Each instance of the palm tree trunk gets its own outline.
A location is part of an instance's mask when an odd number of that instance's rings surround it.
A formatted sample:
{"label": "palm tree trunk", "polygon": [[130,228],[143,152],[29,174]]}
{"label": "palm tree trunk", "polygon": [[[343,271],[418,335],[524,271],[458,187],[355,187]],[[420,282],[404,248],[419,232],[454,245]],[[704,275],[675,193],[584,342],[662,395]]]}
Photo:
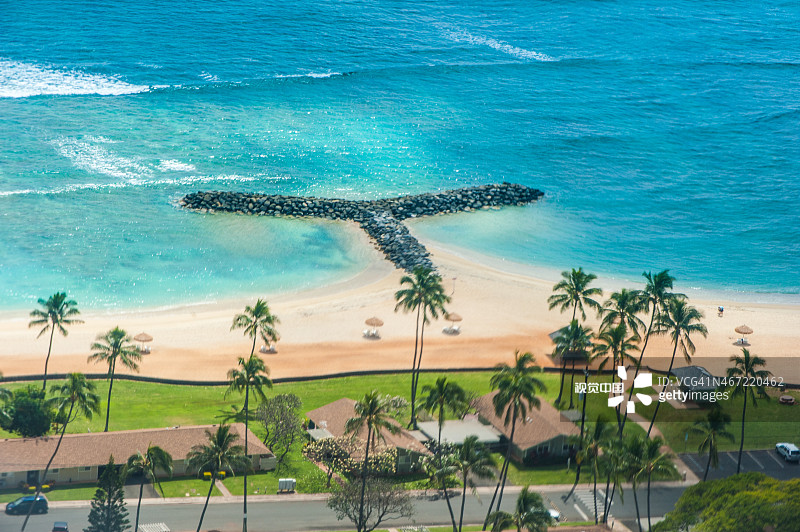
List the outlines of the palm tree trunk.
{"label": "palm tree trunk", "polygon": [[[249,422],[248,410],[249,406],[249,381],[248,381],[245,388],[246,388],[244,408],[245,412],[245,457],[248,457],[248,444]],[[243,532],[247,532],[247,495],[248,487],[247,478],[248,468],[245,464],[243,476],[244,487],[243,508]],[[253,350],[255,346],[255,340],[254,342]]]}
{"label": "palm tree trunk", "polygon": [[[644,355],[651,333],[656,311],[656,306],[655,303],[651,315],[651,319],[645,336],[644,343],[640,352],[640,355],[635,369],[634,378],[635,379],[640,370]],[[627,408],[623,417],[621,425],[619,429],[619,435],[622,439],[622,434],[627,418]],[[631,387],[629,393],[628,401],[632,400],[633,391],[633,387]]]}
{"label": "palm tree trunk", "polygon": [[636,484],[634,481],[632,489],[634,497],[636,511],[637,519],[637,523],[639,532],[643,532],[638,501],[637,490]]}
{"label": "palm tree trunk", "polygon": [[555,404],[557,407],[560,403],[562,398],[564,381],[565,379],[566,359],[564,358],[562,353],[562,361],[561,374],[559,394],[555,402]]}
{"label": "palm tree trunk", "polygon": [[[253,344],[251,350],[251,358],[254,354],[257,340],[257,336],[254,332]],[[137,532],[139,531],[135,531],[133,532]]]}
{"label": "palm tree trunk", "polygon": [[610,512],[610,507],[613,502],[613,498],[615,493],[616,485],[616,480],[614,483],[609,494],[610,478],[610,472],[607,478],[604,505],[604,509],[602,522],[607,524],[608,516]]}
{"label": "palm tree trunk", "polygon": [[497,505],[497,510],[500,511],[505,484],[507,479],[508,467],[508,463],[510,459],[513,444],[513,440],[517,416],[517,410],[515,406],[513,414],[511,431],[509,441],[509,446],[507,452],[506,461],[507,465],[503,477],[500,489]]}
{"label": "palm tree trunk", "polygon": [[357,524],[357,532],[363,532],[365,527],[364,520],[364,511],[365,491],[368,468],[368,461],[370,445],[370,441],[372,434],[372,426],[368,424],[368,429],[367,442],[364,461],[362,469],[362,483],[359,510],[359,521]]}
{"label": "palm tree trunk", "polygon": [[595,524],[598,524],[597,498],[597,473],[596,462],[597,458],[595,455],[595,466],[593,469],[593,488],[594,508]]}
{"label": "palm tree trunk", "polygon": [[449,512],[453,528],[453,532],[457,532],[457,527],[456,522],[450,500],[445,481],[443,478],[442,483],[442,487]]}
{"label": "palm tree trunk", "polygon": [[460,515],[458,528],[458,532],[461,532],[463,523],[463,518],[465,505],[465,501],[467,488],[467,479],[468,475],[467,471],[464,471],[463,479],[462,498],[461,506],[460,511]]}
{"label": "palm tree trunk", "polygon": [[217,472],[214,471],[210,480],[210,486],[205,503],[204,507],[202,511],[196,532],[200,532],[202,524],[207,508],[215,483],[216,476]]}
{"label": "palm tree trunk", "polygon": [[[656,401],[656,407],[647,432],[648,439],[650,435],[655,422],[661,401]],[[673,367],[675,357],[677,350],[678,344],[678,340],[676,339],[672,355],[671,362],[667,371],[667,380],[669,377],[669,375]],[[663,384],[661,392],[664,392],[668,383]]]}
{"label": "palm tree trunk", "polygon": [[651,517],[650,495],[651,493],[651,472],[648,472],[647,495],[647,502],[648,524],[648,530],[652,530]]}
{"label": "palm tree trunk", "polygon": [[744,440],[745,424],[746,409],[747,401],[747,388],[745,388],[742,419],[740,441],[740,447],[738,455],[737,468],[737,475],[740,471],[741,462],[742,458]]}
{"label": "palm tree trunk", "polygon": [[[43,476],[39,482],[37,482],[37,488],[34,497],[34,503],[41,493],[41,484],[46,481],[46,476],[59,449],[63,439],[65,431],[73,412],[75,402],[72,400],[67,418],[64,421],[59,439],[57,443],[56,447],[47,464],[44,471]],[[32,512],[35,505],[36,504],[31,504],[29,508],[28,513],[21,527],[21,532],[24,532]]]}
{"label": "palm tree trunk", "polygon": [[108,432],[110,410],[111,396],[114,378],[116,358],[114,358],[111,364],[110,372],[110,381],[108,394],[107,401],[107,411],[104,432]]}
{"label": "palm tree trunk", "polygon": [[489,518],[492,512],[493,507],[500,488],[501,479],[502,479],[505,473],[508,463],[506,459],[502,464],[498,477],[498,482],[494,493],[491,501],[489,507],[486,518],[483,525],[483,528],[486,529],[489,523]]}
{"label": "palm tree trunk", "polygon": [[143,494],[143,488],[145,481],[146,474],[143,471],[142,475],[142,479],[140,484],[140,488],[137,506],[136,516],[135,521],[134,532],[139,532],[139,523],[141,503]]}
{"label": "palm tree trunk", "polygon": [[415,376],[417,361],[419,338],[419,324],[420,320],[421,306],[417,306],[417,312],[415,334],[415,338],[414,357],[412,362],[411,375],[411,395],[412,399],[411,406],[411,420],[408,426],[413,428],[416,417],[416,406],[414,400],[416,393],[416,381]]}
{"label": "palm tree trunk", "polygon": [[[584,391],[583,405],[582,409],[579,448],[579,453],[583,448],[584,436],[585,418],[587,398],[587,393]],[[564,498],[565,501],[569,500],[576,488],[579,482],[582,464],[578,461],[576,471],[576,478],[571,490]],[[588,370],[585,370],[585,384],[588,383]]]}
{"label": "palm tree trunk", "polygon": [[42,391],[46,391],[47,378],[48,370],[49,359],[51,355],[52,345],[55,328],[55,324],[52,324],[51,333],[49,341],[48,353],[47,354],[44,371],[43,386]]}
{"label": "palm tree trunk", "polygon": [[[417,365],[414,374],[414,385],[412,399],[412,405],[416,399],[416,393],[418,389],[418,384],[424,345],[424,339],[425,317],[426,312],[423,306],[423,320],[420,329],[419,348],[419,352],[417,360]],[[417,429],[416,413],[412,406],[412,425],[415,430]]]}
{"label": "palm tree trunk", "polygon": [[573,400],[574,394],[573,395],[574,387],[574,380],[575,362],[574,357],[572,361],[571,374],[571,378],[569,390],[568,389],[570,396],[570,402],[569,409],[572,409],[574,404]]}
{"label": "palm tree trunk", "polygon": [[704,478],[703,476],[703,481],[706,481],[710,468],[712,460],[712,450],[710,446],[709,448],[709,455],[706,468],[705,469]]}

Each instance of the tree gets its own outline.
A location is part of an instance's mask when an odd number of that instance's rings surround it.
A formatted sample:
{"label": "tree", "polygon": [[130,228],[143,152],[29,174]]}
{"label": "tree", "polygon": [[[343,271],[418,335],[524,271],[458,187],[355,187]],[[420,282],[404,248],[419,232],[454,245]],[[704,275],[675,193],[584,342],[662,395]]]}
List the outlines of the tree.
{"label": "tree", "polygon": [[278,340],[279,336],[274,326],[280,322],[276,316],[272,315],[268,306],[267,302],[259,298],[253,307],[246,306],[244,312],[235,316],[230,330],[242,329],[245,335],[253,339],[251,351],[251,356],[254,356],[256,343],[259,336],[267,344]]}
{"label": "tree", "polygon": [[[568,326],[564,327],[557,332],[555,354],[563,360],[561,382],[561,388],[563,388],[564,375],[567,360],[572,360],[571,379],[569,392],[570,398],[570,402],[569,409],[573,408],[574,373],[576,361],[583,363],[588,362],[589,354],[592,349],[592,343],[594,336],[590,327],[584,327],[579,324],[577,320],[573,320]],[[558,404],[560,399],[555,402]]]}
{"label": "tree", "polygon": [[32,385],[14,391],[6,401],[4,410],[5,410],[1,425],[4,430],[18,434],[23,437],[29,437],[34,438],[42,436],[49,432],[55,414],[49,402],[45,400],[45,392]]}
{"label": "tree", "polygon": [[[361,460],[357,461],[351,457],[360,452],[357,442],[352,438],[348,437],[340,438],[327,438],[311,442],[303,448],[303,453],[309,460],[325,465],[328,470],[327,475],[327,486],[330,487],[333,474],[338,472],[347,475],[355,475],[360,473],[363,466]],[[397,449],[393,447],[372,449],[369,458],[368,470],[377,474],[390,475],[396,473]]]}
{"label": "tree", "polygon": [[141,475],[140,487],[135,522],[134,531],[138,532],[141,503],[143,494],[143,488],[146,482],[157,484],[163,496],[164,493],[157,475],[159,469],[171,477],[173,472],[173,460],[171,455],[158,446],[149,445],[144,454],[140,451],[129,457],[127,463],[127,469],[128,475],[132,475],[136,474]]}
{"label": "tree", "polygon": [[[634,334],[627,336],[627,327],[624,322],[614,326],[609,326],[601,332],[594,347],[594,352],[597,357],[606,357],[604,361],[599,365],[599,369],[604,369],[610,359],[613,368],[620,366],[624,366],[626,362],[631,362],[636,363],[636,358],[630,353],[639,349],[636,345],[639,338]],[[622,434],[623,426],[621,419],[620,406],[622,405],[617,405],[615,410],[618,427],[618,431]],[[616,370],[613,377],[614,382],[618,377]]]}
{"label": "tree", "polygon": [[746,409],[749,396],[754,406],[757,407],[756,395],[769,401],[763,382],[767,382],[772,373],[766,370],[757,368],[766,366],[766,361],[759,356],[751,355],[747,348],[742,348],[742,356],[733,355],[729,360],[735,364],[727,370],[727,377],[729,381],[734,380],[735,384],[729,386],[733,397],[743,397],[742,421],[741,425],[740,446],[737,463],[737,473],[739,473],[742,459],[744,441]]}
{"label": "tree", "polygon": [[490,381],[492,388],[497,391],[492,400],[496,415],[503,418],[505,426],[511,424],[511,428],[506,453],[496,489],[488,510],[484,525],[484,529],[488,524],[494,503],[499,489],[499,495],[496,509],[500,509],[510,460],[517,419],[525,420],[529,408],[540,408],[540,400],[536,394],[546,392],[546,386],[536,377],[542,370],[535,362],[535,357],[529,352],[520,354],[517,350],[515,354],[515,361],[513,366],[504,363],[497,365],[497,369]]}
{"label": "tree", "polygon": [[257,407],[256,416],[263,424],[265,432],[264,444],[276,454],[277,464],[281,464],[293,445],[306,434],[303,428],[303,420],[301,412],[302,402],[296,394],[279,394],[272,398],[268,398]]}
{"label": "tree", "polygon": [[29,314],[33,319],[28,323],[29,328],[43,326],[36,338],[38,338],[50,331],[48,350],[44,371],[43,385],[42,390],[46,390],[48,366],[52,348],[54,332],[58,330],[62,336],[67,336],[68,332],[65,326],[82,323],[83,321],[73,317],[78,315],[77,302],[67,299],[67,294],[63,292],[57,292],[49,297],[46,301],[40,298],[37,303],[43,308],[34,310]]}
{"label": "tree", "polygon": [[251,467],[251,460],[246,456],[245,447],[235,444],[239,436],[231,432],[229,425],[221,424],[215,432],[205,431],[208,443],[193,446],[186,459],[187,468],[197,470],[198,476],[207,472],[211,474],[210,485],[205,503],[196,532],[200,532],[202,524],[218,473],[224,470],[234,475],[236,469],[245,469]]}
{"label": "tree", "polygon": [[[571,271],[563,271],[561,275],[563,279],[553,286],[553,294],[548,298],[549,310],[558,307],[562,313],[572,307],[572,313],[571,322],[577,320],[577,311],[580,310],[582,319],[586,321],[585,305],[599,312],[601,305],[592,297],[602,295],[602,290],[596,287],[592,288],[588,286],[596,279],[596,275],[587,273],[580,268],[575,271],[574,267]],[[566,369],[566,359],[562,358],[561,379],[559,394],[555,401],[556,405],[560,404],[563,391],[564,377]]]}
{"label": "tree", "polygon": [[643,532],[641,522],[640,508],[638,500],[638,488],[641,483],[642,472],[644,467],[644,459],[647,437],[636,435],[632,435],[625,439],[622,446],[620,460],[621,471],[627,481],[631,483],[631,488],[633,493],[636,513],[636,521],[638,526],[639,532]]}
{"label": "tree", "polygon": [[644,322],[637,316],[642,309],[642,299],[638,292],[629,290],[623,288],[621,291],[612,293],[609,299],[605,302],[601,311],[602,316],[601,325],[602,330],[625,324],[630,332],[638,339],[641,333],[644,329]]}
{"label": "tree", "polygon": [[591,469],[593,481],[594,512],[595,520],[596,525],[599,519],[597,500],[597,481],[600,471],[601,457],[603,453],[603,448],[607,446],[616,432],[604,417],[598,416],[594,424],[578,443],[580,449],[576,456],[576,462],[581,466],[586,463]]}
{"label": "tree", "polygon": [[[673,367],[676,354],[679,348],[687,363],[691,363],[691,357],[695,352],[695,346],[691,338],[691,334],[699,334],[706,338],[708,333],[707,328],[701,322],[703,316],[702,312],[691,306],[682,298],[673,298],[668,301],[665,312],[660,315],[657,324],[657,331],[662,334],[669,334],[673,344],[673,350],[670,364],[666,374],[669,375]],[[659,410],[660,402],[656,402],[656,407],[647,434],[650,435]],[[662,393],[666,387],[666,382],[662,387]]]}
{"label": "tree", "polygon": [[[49,470],[59,450],[68,424],[74,421],[78,416],[82,415],[89,421],[94,413],[99,413],[99,397],[95,392],[95,384],[86,379],[82,373],[70,373],[66,381],[61,385],[55,388],[55,396],[54,401],[57,411],[62,415],[61,432],[55,448],[45,468],[40,482],[37,482],[35,497],[39,496],[41,492],[41,484],[46,481]],[[34,505],[31,505],[21,529],[24,532]]]}
{"label": "tree", "polygon": [[448,382],[446,377],[439,377],[434,386],[428,385],[423,386],[422,391],[423,395],[420,402],[420,407],[425,410],[438,417],[438,436],[437,440],[438,444],[436,453],[438,456],[441,443],[441,434],[445,419],[445,411],[449,409],[453,414],[461,416],[468,407],[467,394],[456,382]]}
{"label": "tree", "polygon": [[665,445],[664,439],[658,437],[645,440],[642,448],[643,452],[639,457],[638,463],[641,467],[636,475],[646,477],[647,481],[647,504],[648,530],[652,529],[651,516],[651,506],[650,501],[652,476],[655,475],[662,478],[678,478],[678,472],[672,461],[673,456],[671,452],[663,452],[662,449]]}
{"label": "tree", "polygon": [[466,494],[467,486],[471,487],[474,492],[476,488],[472,478],[489,479],[494,477],[493,466],[494,468],[494,462],[491,454],[485,446],[479,442],[477,436],[467,436],[462,445],[457,448],[456,452],[454,465],[461,478],[462,486],[462,496],[458,532],[462,530]]}
{"label": "tree", "polygon": [[698,453],[703,453],[708,452],[708,459],[703,478],[703,481],[706,481],[711,466],[717,469],[719,461],[718,458],[719,438],[724,438],[732,442],[734,441],[734,436],[726,429],[731,420],[730,416],[719,408],[715,408],[707,414],[706,419],[696,421],[689,431],[700,436],[701,440],[698,449]]}
{"label": "tree", "polygon": [[400,283],[402,288],[395,293],[396,306],[395,312],[401,309],[405,312],[416,311],[415,347],[411,373],[411,417],[410,426],[416,428],[416,396],[424,346],[424,335],[425,325],[429,323],[431,318],[438,318],[439,314],[445,312],[444,305],[450,302],[450,297],[445,294],[441,276],[429,268],[418,265],[413,271],[411,276],[406,275],[401,278]]}
{"label": "tree", "polygon": [[545,505],[541,496],[537,493],[530,491],[530,487],[526,485],[520,493],[516,502],[514,514],[501,511],[494,512],[490,518],[492,525],[491,532],[501,532],[510,528],[516,528],[517,532],[521,532],[523,528],[531,532],[546,532],[553,521]]}
{"label": "tree", "polygon": [[98,336],[96,342],[92,344],[91,348],[94,352],[88,358],[88,362],[105,362],[108,366],[108,375],[109,383],[106,418],[104,432],[108,432],[111,397],[117,361],[127,368],[138,372],[142,355],[131,342],[130,336],[122,329],[116,327],[106,333]]}
{"label": "tree", "polygon": [[111,456],[98,482],[98,488],[92,501],[89,516],[89,527],[84,529],[84,532],[123,532],[130,529],[127,510],[124,503],[123,484],[124,475],[118,469]]}
{"label": "tree", "polygon": [[365,448],[364,459],[361,474],[361,493],[359,510],[356,524],[357,532],[368,532],[366,527],[369,517],[365,507],[366,488],[367,482],[370,447],[375,445],[375,440],[383,440],[383,431],[397,434],[400,429],[392,420],[389,414],[392,408],[390,397],[381,397],[376,389],[365,394],[365,396],[354,405],[355,416],[347,421],[345,425],[345,433],[357,436],[365,427],[367,431],[365,442]]}
{"label": "tree", "polygon": [[[271,388],[273,384],[268,377],[269,371],[262,359],[254,354],[251,354],[250,358],[246,360],[240,356],[238,360],[238,367],[228,371],[229,387],[225,394],[244,391],[245,397],[243,409],[245,417],[245,452],[249,449],[248,445],[249,423],[249,397],[251,389],[258,398],[265,400],[264,387]],[[243,507],[243,532],[247,532],[247,493],[248,489],[247,478],[247,469],[245,469],[243,475],[244,488]]]}
{"label": "tree", "polygon": [[374,478],[366,486],[366,492],[354,482],[346,482],[328,498],[327,506],[333,510],[339,520],[347,518],[354,524],[359,532],[370,532],[376,529],[380,524],[393,519],[408,518],[414,515],[414,509],[409,494],[399,485],[384,479]]}
{"label": "tree", "polygon": [[457,525],[450,498],[449,489],[458,485],[458,481],[456,478],[457,469],[455,463],[455,459],[453,446],[449,444],[437,446],[437,453],[433,457],[427,456],[422,460],[422,468],[428,477],[428,485],[440,491],[444,497],[448,510],[451,522],[453,532],[457,532]]}

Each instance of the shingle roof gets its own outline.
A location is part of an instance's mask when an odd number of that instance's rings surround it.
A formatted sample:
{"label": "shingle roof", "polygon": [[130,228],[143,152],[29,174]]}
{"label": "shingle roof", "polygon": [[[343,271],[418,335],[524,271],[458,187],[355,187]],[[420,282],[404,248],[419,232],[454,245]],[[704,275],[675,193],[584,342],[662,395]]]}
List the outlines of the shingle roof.
{"label": "shingle roof", "polygon": [[[208,441],[205,430],[214,431],[218,425],[193,426],[109,432],[105,433],[66,434],[50,469],[104,465],[108,462],[109,456],[113,455],[116,463],[122,463],[138,451],[145,452],[149,445],[159,446],[171,455],[175,461],[184,459],[194,445],[203,444]],[[58,442],[58,436],[51,436],[32,438],[0,439],[0,472],[7,472],[33,470],[44,470]],[[272,454],[251,431],[248,437],[248,455],[261,455]],[[231,431],[240,437],[236,444],[244,445],[245,424],[236,423],[231,425]]]}
{"label": "shingle roof", "polygon": [[[528,408],[527,418],[523,422],[517,421],[514,437],[514,444],[522,450],[541,444],[561,435],[569,436],[581,434],[578,427],[564,416],[543,398],[540,402],[540,409]],[[511,422],[508,426],[504,425],[503,418],[496,415],[492,400],[498,391],[494,391],[477,399],[472,404],[480,415],[508,438],[511,430]]]}
{"label": "shingle roof", "polygon": [[[335,437],[345,437],[345,423],[356,415],[354,407],[357,401],[347,398],[343,398],[306,413],[308,418],[319,428],[324,428]],[[400,432],[393,434],[388,432],[382,433],[386,445],[409,450],[424,454],[428,454],[428,450],[395,420],[391,420],[392,424],[400,428]],[[363,440],[365,435],[365,429],[358,433],[359,439]]]}

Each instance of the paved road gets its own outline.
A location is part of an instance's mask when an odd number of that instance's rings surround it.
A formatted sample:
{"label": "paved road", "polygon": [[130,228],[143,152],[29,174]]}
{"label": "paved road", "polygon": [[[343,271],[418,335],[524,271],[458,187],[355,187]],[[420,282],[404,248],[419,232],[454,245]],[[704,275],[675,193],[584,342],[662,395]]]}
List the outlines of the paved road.
{"label": "paved road", "polygon": [[[325,506],[324,500],[291,501],[287,499],[279,502],[249,502],[249,528],[251,532],[282,532],[294,530],[329,530],[339,528],[352,528],[348,522],[336,520],[334,513]],[[195,531],[203,502],[180,501],[165,504],[162,500],[142,506],[142,522],[164,522],[174,531]],[[546,502],[558,510],[569,520],[584,520],[592,514],[591,490],[582,485],[575,497],[565,504],[562,499],[567,489],[542,487],[542,494]],[[50,532],[54,520],[68,520],[71,529],[77,532],[87,526],[88,507],[86,502],[73,504],[69,507],[53,507],[48,515],[32,517],[27,530],[34,532]],[[203,530],[241,531],[241,502],[227,502],[217,498],[209,506],[203,526]],[[449,518],[444,500],[433,500],[419,498],[414,500],[417,512],[413,519],[389,522],[390,526],[419,523],[429,525],[448,524]],[[662,515],[671,509],[683,491],[684,487],[659,487],[654,489],[651,498],[653,515]],[[479,501],[474,495],[468,495],[465,513],[465,523],[481,523],[485,516],[486,506],[491,498],[491,494],[481,493]],[[635,515],[632,493],[626,489],[624,505],[616,495],[611,515],[625,522],[631,522]],[[23,518],[1,514],[0,519],[0,531],[11,532],[18,530]],[[504,509],[512,510],[519,488],[507,488],[503,504]],[[641,511],[645,511],[644,490],[640,490]],[[457,511],[460,500],[459,496],[453,502]],[[135,507],[129,507],[132,517],[135,513]]]}
{"label": "paved road", "polygon": [[[800,477],[800,464],[792,462],[785,462],[781,456],[774,450],[768,451],[744,451],[742,459],[742,467],[741,472],[761,472],[780,480],[787,480]],[[708,478],[713,479],[725,478],[736,473],[738,451],[719,453],[719,469],[711,468]],[[699,455],[695,453],[683,453],[679,455],[688,466],[702,479],[708,459],[707,455]]]}

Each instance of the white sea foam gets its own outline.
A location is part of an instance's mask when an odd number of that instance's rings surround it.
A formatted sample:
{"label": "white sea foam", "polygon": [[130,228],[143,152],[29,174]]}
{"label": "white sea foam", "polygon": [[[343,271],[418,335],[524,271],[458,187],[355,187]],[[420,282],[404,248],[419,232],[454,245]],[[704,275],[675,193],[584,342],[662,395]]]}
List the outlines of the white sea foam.
{"label": "white sea foam", "polygon": [[212,82],[218,82],[220,81],[218,77],[217,76],[212,74],[205,71],[204,71],[198,76],[201,78],[207,81]]}
{"label": "white sea foam", "polygon": [[305,78],[303,77],[319,79],[327,78],[344,75],[340,72],[333,72],[329,71],[327,72],[311,72],[300,74],[296,74],[276,75],[275,78]]}
{"label": "white sea foam", "polygon": [[473,35],[464,29],[441,26],[440,29],[445,37],[456,42],[462,42],[479,46],[487,46],[498,51],[520,59],[540,61],[555,61],[554,58],[545,54],[531,50],[524,49],[496,39]]}
{"label": "white sea foam", "polygon": [[105,147],[90,141],[68,137],[59,137],[51,142],[61,155],[71,160],[74,166],[80,169],[92,172],[104,174],[118,179],[129,180],[143,179],[153,174],[152,166],[141,163],[134,159],[117,155]]}
{"label": "white sea foam", "polygon": [[25,63],[0,58],[0,97],[11,98],[21,98],[42,95],[85,95],[89,94],[104,95],[117,95],[138,93],[148,91],[149,87],[141,85],[133,85],[112,77],[78,71]]}
{"label": "white sea foam", "polygon": [[157,168],[159,170],[163,172],[175,171],[188,172],[196,170],[195,166],[189,163],[185,163],[180,161],[171,159],[172,160],[161,160]]}

